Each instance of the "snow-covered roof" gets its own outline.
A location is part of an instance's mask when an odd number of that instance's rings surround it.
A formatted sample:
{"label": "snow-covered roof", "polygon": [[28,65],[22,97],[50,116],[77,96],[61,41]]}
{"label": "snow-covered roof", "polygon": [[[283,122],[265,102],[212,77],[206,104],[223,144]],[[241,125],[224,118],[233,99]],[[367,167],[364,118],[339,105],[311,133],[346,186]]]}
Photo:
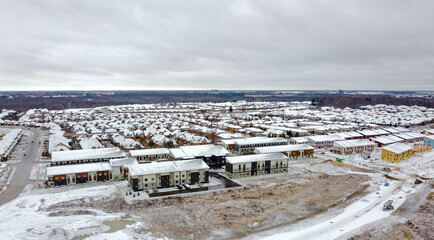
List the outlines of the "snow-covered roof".
{"label": "snow-covered roof", "polygon": [[148,149],[136,150],[131,150],[130,153],[132,157],[141,156],[158,155],[166,154],[170,154],[170,152],[168,148],[156,148],[152,149]]}
{"label": "snow-covered roof", "polygon": [[311,136],[307,137],[307,138],[309,142],[319,142],[332,141],[336,141],[345,140],[345,138],[343,138],[337,135],[314,135],[316,136]]}
{"label": "snow-covered roof", "polygon": [[180,149],[184,152],[187,157],[195,158],[200,157],[223,156],[229,155],[229,153],[223,146],[217,145],[207,144],[209,145],[205,145],[185,146],[181,146]]}
{"label": "snow-covered roof", "polygon": [[298,151],[311,150],[315,149],[311,146],[306,144],[296,144],[292,145],[285,145],[275,146],[261,147],[255,148],[255,152],[258,153],[274,153],[279,152],[277,153],[287,152]]}
{"label": "snow-covered roof", "polygon": [[88,149],[99,148],[103,148],[103,146],[97,139],[93,138],[89,138],[87,139],[83,139],[80,141],[80,145],[82,149]]}
{"label": "snow-covered roof", "polygon": [[1,155],[5,156],[9,154],[13,147],[15,145],[22,134],[22,130],[20,129],[13,129],[3,136],[2,140],[0,142],[0,155]]}
{"label": "snow-covered roof", "polygon": [[278,160],[283,160],[287,159],[287,157],[281,153],[268,153],[264,154],[258,154],[239,156],[227,157],[225,162],[232,164],[246,163],[253,162],[265,161]]}
{"label": "snow-covered roof", "polygon": [[359,133],[365,136],[369,136],[367,137],[373,136],[377,136],[382,134],[373,130],[363,130],[361,131],[356,131]]}
{"label": "snow-covered roof", "polygon": [[305,137],[293,137],[290,139],[298,143],[307,143],[308,141],[309,140]]}
{"label": "snow-covered roof", "polygon": [[176,159],[190,159],[193,157],[189,157],[181,150],[183,149],[177,148],[173,148],[169,149],[169,150],[172,156]]}
{"label": "snow-covered roof", "polygon": [[76,150],[60,152],[53,152],[51,162],[69,161],[80,160],[98,159],[113,158],[125,158],[126,156],[125,152],[116,147],[114,148],[106,148],[94,149],[80,150]]}
{"label": "snow-covered roof", "polygon": [[395,138],[391,138],[391,136],[381,136],[373,138],[370,139],[376,142],[380,143],[384,145],[395,143],[401,141],[402,141],[402,139],[396,140]]}
{"label": "snow-covered roof", "polygon": [[188,171],[204,169],[209,169],[209,167],[203,160],[199,159],[193,159],[191,160],[175,161],[174,163],[176,164],[181,171]]}
{"label": "snow-covered roof", "polygon": [[177,166],[173,161],[166,161],[164,162],[152,162],[150,163],[133,165],[129,166],[129,172],[131,176],[149,175],[153,174],[157,174],[173,172],[179,172],[180,170]]}
{"label": "snow-covered roof", "polygon": [[342,148],[353,147],[370,146],[375,146],[375,143],[368,141],[370,140],[364,139],[355,139],[357,140],[352,140],[338,141],[334,142],[334,147],[338,147]]}
{"label": "snow-covered roof", "polygon": [[260,144],[277,143],[287,143],[287,140],[283,138],[280,137],[276,138],[257,137],[256,137],[252,137],[254,138],[238,139],[235,140],[235,144],[240,145],[251,145]]}
{"label": "snow-covered roof", "polygon": [[111,165],[107,162],[99,162],[97,163],[76,164],[70,165],[65,165],[59,166],[47,167],[47,176],[62,175],[80,173],[96,172],[101,171],[109,171],[113,170]]}
{"label": "snow-covered roof", "polygon": [[131,165],[136,164],[138,164],[137,160],[134,158],[122,158],[120,159],[110,159],[109,161],[112,166],[122,166],[122,167]]}
{"label": "snow-covered roof", "polygon": [[424,136],[423,134],[408,132],[403,132],[393,135],[403,139],[408,140],[410,140],[419,138],[423,138]]}
{"label": "snow-covered roof", "polygon": [[383,149],[390,151],[397,154],[400,154],[404,152],[408,151],[412,149],[412,147],[403,143],[397,143],[393,144],[383,147]]}

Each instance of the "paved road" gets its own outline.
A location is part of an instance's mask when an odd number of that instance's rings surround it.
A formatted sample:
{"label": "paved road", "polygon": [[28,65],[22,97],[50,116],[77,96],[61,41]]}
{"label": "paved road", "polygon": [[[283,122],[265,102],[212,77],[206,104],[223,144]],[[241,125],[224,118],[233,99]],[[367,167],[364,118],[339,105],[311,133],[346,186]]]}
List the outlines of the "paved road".
{"label": "paved road", "polygon": [[[0,194],[0,206],[18,197],[19,195],[28,184],[36,182],[35,180],[29,180],[30,175],[32,168],[35,163],[39,148],[38,144],[41,138],[41,132],[37,130],[31,129],[32,135],[28,141],[26,149],[26,156],[23,157],[22,161],[18,163],[10,164],[12,166],[16,166],[16,170],[6,190]],[[22,139],[19,143],[24,145],[27,143]],[[25,134],[29,134],[29,130],[24,130]]]}

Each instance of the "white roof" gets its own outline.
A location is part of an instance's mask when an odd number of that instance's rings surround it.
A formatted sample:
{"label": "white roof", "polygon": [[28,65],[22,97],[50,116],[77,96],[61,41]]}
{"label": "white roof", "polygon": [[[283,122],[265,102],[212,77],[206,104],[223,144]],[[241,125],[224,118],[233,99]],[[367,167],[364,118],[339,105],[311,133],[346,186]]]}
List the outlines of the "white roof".
{"label": "white roof", "polygon": [[255,152],[260,153],[280,153],[285,152],[298,151],[311,150],[315,149],[311,146],[306,144],[297,144],[293,145],[285,145],[277,146],[261,147],[255,148]]}
{"label": "white roof", "polygon": [[174,163],[176,164],[181,171],[188,171],[204,169],[209,169],[209,167],[203,160],[199,159],[193,159],[191,160],[175,161]]}
{"label": "white roof", "polygon": [[363,135],[355,131],[350,131],[352,132],[347,132],[345,133],[352,137],[362,137]]}
{"label": "white roof", "polygon": [[129,171],[131,176],[149,175],[153,174],[157,174],[173,172],[177,172],[181,171],[173,161],[167,161],[163,162],[154,162],[142,164],[132,165],[129,166]]}
{"label": "white roof", "polygon": [[173,148],[169,149],[169,150],[172,156],[176,159],[188,159],[192,157],[188,157],[182,150],[183,149],[177,148]]}
{"label": "white roof", "polygon": [[170,154],[170,152],[168,148],[156,148],[152,149],[148,149],[136,150],[131,150],[130,153],[132,157],[141,156],[157,155],[166,154]]}
{"label": "white roof", "polygon": [[260,137],[256,138],[238,139],[235,140],[235,144],[240,145],[249,145],[260,144],[275,143],[279,143],[283,142],[287,143],[287,140],[283,138],[279,137],[277,138],[273,138]]}
{"label": "white roof", "polygon": [[109,161],[112,166],[122,166],[122,167],[131,165],[136,164],[138,164],[137,160],[134,158],[123,158],[121,159],[110,159]]}
{"label": "white roof", "polygon": [[206,156],[204,157],[219,156],[224,156],[229,155],[229,153],[223,146],[217,145],[207,144],[209,145],[184,146],[181,146],[180,149],[184,152],[187,157],[195,158],[197,157],[201,157]]}
{"label": "white roof", "polygon": [[107,162],[99,162],[97,163],[76,164],[70,165],[65,165],[59,166],[47,167],[47,176],[62,175],[80,173],[96,172],[101,171],[109,171],[113,170],[111,165]]}
{"label": "white roof", "polygon": [[355,140],[349,140],[341,141],[337,141],[334,143],[334,147],[340,147],[344,148],[351,147],[370,146],[374,146],[376,144],[366,139],[357,139]]}
{"label": "white roof", "polygon": [[291,140],[293,140],[298,143],[307,143],[308,141],[309,140],[305,137],[292,137]]}
{"label": "white roof", "polygon": [[22,135],[22,130],[20,129],[14,129],[12,130],[3,136],[2,140],[0,142],[0,155],[8,155],[13,146],[21,135]]}
{"label": "white roof", "polygon": [[286,156],[281,153],[268,153],[264,154],[257,154],[240,156],[228,157],[226,158],[226,162],[233,164],[245,163],[262,161],[281,160],[286,160],[287,158]]}
{"label": "white roof", "polygon": [[233,145],[235,143],[235,139],[225,139],[220,141],[225,145]]}
{"label": "white roof", "polygon": [[80,141],[80,145],[82,149],[86,149],[99,148],[103,148],[103,146],[97,139],[93,138],[87,138],[89,139],[84,139]]}
{"label": "white roof", "polygon": [[107,148],[93,149],[81,150],[77,150],[58,152],[53,152],[51,162],[69,161],[78,160],[82,160],[112,158],[125,158],[126,156],[125,152],[116,147],[114,148]]}
{"label": "white roof", "polygon": [[[372,138],[370,139],[376,142],[378,142],[384,145],[387,144],[389,144],[398,142],[400,142],[395,139],[389,138],[392,136],[378,136],[380,137]],[[400,140],[402,140],[401,138]]]}
{"label": "white roof", "polygon": [[308,139],[309,140],[313,142],[333,141],[345,140],[345,138],[343,138],[337,135],[314,135],[316,136],[311,136],[307,137]]}
{"label": "white roof", "polygon": [[382,148],[384,149],[395,153],[398,154],[408,151],[412,149],[412,147],[403,143],[396,143]]}
{"label": "white roof", "polygon": [[360,131],[356,131],[359,133],[365,136],[376,136],[381,135],[381,133],[371,130],[364,130]]}
{"label": "white roof", "polygon": [[423,135],[418,133],[406,132],[403,132],[393,135],[407,140],[409,140],[418,138],[422,138],[425,136]]}

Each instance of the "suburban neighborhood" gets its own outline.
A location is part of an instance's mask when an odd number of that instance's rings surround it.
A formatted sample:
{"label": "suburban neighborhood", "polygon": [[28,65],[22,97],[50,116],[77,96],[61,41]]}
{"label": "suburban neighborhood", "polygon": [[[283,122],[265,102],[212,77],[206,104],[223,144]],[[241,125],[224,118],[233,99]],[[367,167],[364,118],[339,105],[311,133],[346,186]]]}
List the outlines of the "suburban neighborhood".
{"label": "suburban neighborhood", "polygon": [[[84,187],[113,186],[124,201],[134,204],[162,198],[196,196],[199,200],[202,193],[221,191],[243,191],[254,184],[277,184],[296,178],[303,179],[311,174],[348,175],[361,171],[360,174],[385,172],[381,175],[370,176],[377,182],[390,184],[391,179],[407,179],[411,181],[427,181],[432,178],[433,150],[433,133],[434,109],[421,107],[389,106],[364,106],[357,109],[338,109],[327,107],[318,108],[307,102],[249,102],[242,101],[223,103],[189,103],[110,106],[91,109],[52,110],[42,109],[32,109],[15,118],[14,111],[3,110],[2,129],[0,148],[2,154],[1,191],[7,194],[8,188],[22,190],[26,186],[15,187],[13,175],[20,167],[17,163],[27,161],[29,186],[39,193],[56,189],[62,192],[75,191]],[[29,159],[21,148],[31,144],[37,148]],[[25,136],[32,136],[37,132],[37,138],[30,141]],[[372,189],[377,184],[370,183]]]}

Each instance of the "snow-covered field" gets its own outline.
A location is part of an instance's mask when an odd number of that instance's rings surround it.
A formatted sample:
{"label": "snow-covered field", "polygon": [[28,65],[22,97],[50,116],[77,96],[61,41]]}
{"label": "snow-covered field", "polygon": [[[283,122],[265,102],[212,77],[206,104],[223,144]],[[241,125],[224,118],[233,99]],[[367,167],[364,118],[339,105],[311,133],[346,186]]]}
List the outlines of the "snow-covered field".
{"label": "snow-covered field", "polygon": [[58,192],[41,194],[41,193],[34,194],[31,190],[30,184],[18,198],[10,202],[0,206],[0,233],[1,239],[72,239],[74,236],[81,235],[93,234],[90,239],[125,239],[132,238],[136,235],[129,229],[135,225],[128,226],[123,230],[112,233],[103,233],[111,228],[103,224],[104,221],[120,219],[126,216],[122,213],[106,213],[102,211],[94,209],[68,209],[68,211],[58,212],[49,210],[51,207],[66,201],[98,201],[104,198],[109,198],[117,194],[117,190],[114,184],[90,187],[69,190],[65,188]]}

